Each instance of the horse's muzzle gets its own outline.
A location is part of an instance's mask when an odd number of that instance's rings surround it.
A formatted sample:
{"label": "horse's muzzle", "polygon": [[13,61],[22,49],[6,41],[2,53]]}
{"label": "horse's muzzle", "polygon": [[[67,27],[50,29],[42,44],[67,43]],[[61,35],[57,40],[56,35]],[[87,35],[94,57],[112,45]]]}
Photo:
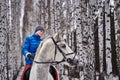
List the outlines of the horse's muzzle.
{"label": "horse's muzzle", "polygon": [[77,65],[78,64],[78,60],[77,59],[73,59],[69,58],[68,57],[67,62],[72,65]]}

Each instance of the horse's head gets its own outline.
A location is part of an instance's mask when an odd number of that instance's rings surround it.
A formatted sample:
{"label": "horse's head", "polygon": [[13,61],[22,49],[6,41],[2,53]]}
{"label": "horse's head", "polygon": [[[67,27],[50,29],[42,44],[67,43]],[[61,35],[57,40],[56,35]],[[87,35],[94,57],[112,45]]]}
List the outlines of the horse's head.
{"label": "horse's head", "polygon": [[[53,36],[53,41],[55,45],[55,51],[56,52],[55,54],[54,57],[56,61],[64,60],[69,63],[71,64],[74,65],[78,63],[78,60],[74,58],[75,56],[74,56],[75,55],[71,48],[67,45],[66,41],[63,38],[59,33],[57,33]],[[74,59],[73,58],[74,58]]]}

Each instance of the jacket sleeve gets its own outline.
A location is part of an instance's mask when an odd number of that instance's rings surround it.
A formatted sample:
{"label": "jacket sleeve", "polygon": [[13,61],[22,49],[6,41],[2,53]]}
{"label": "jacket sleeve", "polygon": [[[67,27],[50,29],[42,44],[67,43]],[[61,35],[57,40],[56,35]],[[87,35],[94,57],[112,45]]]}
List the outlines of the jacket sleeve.
{"label": "jacket sleeve", "polygon": [[31,37],[26,37],[26,38],[23,45],[22,49],[22,53],[25,57],[28,52],[30,44],[29,43],[29,38]]}

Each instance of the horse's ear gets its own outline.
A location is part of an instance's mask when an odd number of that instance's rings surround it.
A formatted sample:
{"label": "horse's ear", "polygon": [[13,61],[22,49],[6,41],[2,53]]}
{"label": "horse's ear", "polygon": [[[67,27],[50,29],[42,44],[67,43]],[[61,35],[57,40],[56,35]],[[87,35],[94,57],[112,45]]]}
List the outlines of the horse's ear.
{"label": "horse's ear", "polygon": [[52,37],[57,41],[61,40],[60,39],[60,35],[61,34],[57,33]]}

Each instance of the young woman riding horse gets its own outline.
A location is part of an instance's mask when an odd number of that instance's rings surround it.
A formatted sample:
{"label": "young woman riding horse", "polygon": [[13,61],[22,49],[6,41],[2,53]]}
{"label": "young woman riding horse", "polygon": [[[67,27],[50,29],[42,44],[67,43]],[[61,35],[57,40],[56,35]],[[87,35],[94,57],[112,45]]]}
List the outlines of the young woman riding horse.
{"label": "young woman riding horse", "polygon": [[30,69],[33,62],[34,56],[38,47],[42,40],[41,37],[42,36],[44,32],[44,28],[40,26],[36,27],[34,34],[31,36],[27,36],[24,42],[22,50],[22,54],[24,55],[25,59],[25,67],[22,75],[21,80],[24,80],[24,76],[26,71]]}
{"label": "young woman riding horse", "polygon": [[[50,71],[49,73],[51,67],[50,66],[54,64],[57,64],[62,62],[66,62],[70,63],[75,64],[76,60],[75,59],[73,60],[74,55],[72,50],[68,46],[63,38],[57,33],[58,34],[56,34],[52,37],[50,37],[46,39],[45,38],[39,47],[38,47],[33,63],[30,74],[30,78],[28,79],[33,80],[59,80],[58,76],[58,72],[56,76],[58,77],[54,78],[53,77],[50,73]],[[56,69],[53,70],[56,71]],[[52,68],[54,68],[53,66]]]}

